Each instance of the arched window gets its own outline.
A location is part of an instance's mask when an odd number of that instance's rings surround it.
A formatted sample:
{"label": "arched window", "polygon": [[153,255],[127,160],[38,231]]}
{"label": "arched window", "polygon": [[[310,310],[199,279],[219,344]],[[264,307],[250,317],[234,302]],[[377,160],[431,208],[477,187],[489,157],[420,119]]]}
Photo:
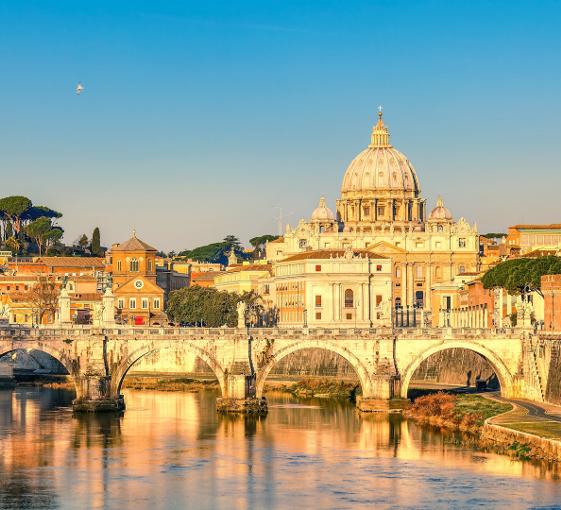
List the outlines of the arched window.
{"label": "arched window", "polygon": [[465,266],[461,265],[459,267],[459,274],[461,274],[465,273]]}
{"label": "arched window", "polygon": [[345,292],[345,308],[353,308],[354,306],[354,294],[352,290],[350,289],[346,289]]}
{"label": "arched window", "polygon": [[133,257],[130,261],[129,266],[130,271],[133,272],[138,272],[139,270],[139,264],[138,259],[134,258]]}

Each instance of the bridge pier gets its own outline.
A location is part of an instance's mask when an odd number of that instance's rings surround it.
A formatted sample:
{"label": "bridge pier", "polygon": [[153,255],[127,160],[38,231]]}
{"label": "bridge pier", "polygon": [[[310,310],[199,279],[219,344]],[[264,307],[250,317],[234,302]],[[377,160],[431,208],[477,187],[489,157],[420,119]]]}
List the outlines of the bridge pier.
{"label": "bridge pier", "polygon": [[77,412],[119,412],[125,410],[125,404],[123,396],[116,394],[112,391],[111,376],[104,376],[88,374],[76,377],[77,397],[73,402],[73,410]]}
{"label": "bridge pier", "polygon": [[407,398],[401,398],[401,378],[396,375],[387,375],[383,376],[371,376],[371,383],[369,388],[363,389],[364,395],[356,398],[356,406],[359,411],[364,412],[397,412],[405,409],[409,406],[410,402]]}
{"label": "bridge pier", "polygon": [[235,375],[229,374],[225,379],[225,396],[217,398],[216,405],[217,412],[222,413],[249,414],[258,414],[262,415],[268,412],[266,398],[257,398],[256,393],[256,380],[255,376],[247,375]]}

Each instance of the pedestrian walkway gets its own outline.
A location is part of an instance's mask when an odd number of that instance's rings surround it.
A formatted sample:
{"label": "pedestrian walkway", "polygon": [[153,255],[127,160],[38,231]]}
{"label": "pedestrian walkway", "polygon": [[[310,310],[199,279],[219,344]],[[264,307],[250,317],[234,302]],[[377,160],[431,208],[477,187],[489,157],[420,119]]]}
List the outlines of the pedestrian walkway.
{"label": "pedestrian walkway", "polygon": [[513,410],[490,419],[489,423],[502,426],[513,430],[536,435],[549,439],[561,441],[561,407],[550,404],[532,402],[524,400],[512,400],[503,398],[496,394],[484,395],[502,402],[507,402],[513,405]]}

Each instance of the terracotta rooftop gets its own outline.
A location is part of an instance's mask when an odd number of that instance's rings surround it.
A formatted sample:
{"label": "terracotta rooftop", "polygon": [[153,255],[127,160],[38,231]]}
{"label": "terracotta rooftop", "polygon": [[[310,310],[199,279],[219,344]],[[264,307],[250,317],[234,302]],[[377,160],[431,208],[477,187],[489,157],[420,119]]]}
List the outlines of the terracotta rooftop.
{"label": "terracotta rooftop", "polygon": [[50,267],[83,267],[85,268],[100,267],[104,266],[105,259],[97,257],[41,257],[36,260],[36,264],[43,264]]}
{"label": "terracotta rooftop", "polygon": [[191,273],[191,280],[192,282],[208,280],[214,280],[214,278],[218,275],[222,274],[225,272],[213,271],[206,271],[202,272],[197,272]]}
{"label": "terracotta rooftop", "polygon": [[139,239],[134,235],[128,240],[120,244],[116,245],[111,248],[111,251],[115,252],[116,251],[157,251],[157,249],[149,245],[143,241]]}
{"label": "terracotta rooftop", "polygon": [[[290,261],[322,259],[340,258],[345,255],[345,250],[313,250],[296,254],[283,259],[282,262]],[[363,258],[380,259],[387,259],[388,257],[364,250],[353,250],[353,256],[363,255]]]}
{"label": "terracotta rooftop", "polygon": [[266,271],[271,272],[272,266],[271,264],[251,264],[247,265],[240,265],[230,266],[233,267],[225,273],[220,273],[223,274],[247,271]]}
{"label": "terracotta rooftop", "polygon": [[558,224],[520,224],[509,227],[511,229],[561,229],[561,223],[556,223]]}

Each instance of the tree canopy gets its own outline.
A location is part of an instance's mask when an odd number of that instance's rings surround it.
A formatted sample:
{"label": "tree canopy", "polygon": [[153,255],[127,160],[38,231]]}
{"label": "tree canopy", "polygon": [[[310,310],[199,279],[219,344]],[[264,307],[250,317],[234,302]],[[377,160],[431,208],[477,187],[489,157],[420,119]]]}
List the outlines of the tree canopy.
{"label": "tree canopy", "polygon": [[183,257],[201,262],[205,262],[226,264],[227,262],[228,255],[232,249],[237,257],[243,259],[248,258],[247,254],[244,252],[238,237],[231,235],[227,235],[223,241],[194,248],[195,249],[181,251],[178,256]]}
{"label": "tree canopy", "polygon": [[96,256],[100,256],[101,254],[100,233],[99,227],[95,227],[95,228],[92,234],[90,249],[92,255]]}
{"label": "tree canopy", "polygon": [[490,233],[482,234],[482,238],[483,237],[490,239],[494,239],[506,237],[508,235],[505,233],[498,233],[492,232]]}
{"label": "tree canopy", "polygon": [[[25,253],[37,253],[41,256],[44,248],[48,249],[59,243],[65,231],[60,227],[55,225],[56,219],[63,217],[61,213],[46,206],[34,206],[29,198],[22,196],[9,196],[0,199],[0,239],[5,247],[17,253],[21,251]],[[34,245],[38,248],[35,252]]]}
{"label": "tree canopy", "polygon": [[167,312],[170,318],[176,322],[192,324],[199,324],[210,327],[220,327],[224,325],[232,327],[237,324],[237,304],[240,300],[240,296],[211,288],[207,288],[196,286],[171,291],[167,308]]}
{"label": "tree canopy", "polygon": [[531,258],[521,258],[508,260],[499,264],[485,273],[481,280],[486,289],[500,287],[505,288],[510,294],[517,294],[522,292],[526,287],[533,290],[540,289],[541,281],[541,276],[548,274],[561,274],[561,258],[554,256],[546,256],[548,257]]}
{"label": "tree canopy", "polygon": [[275,240],[280,237],[277,235],[264,234],[266,235],[257,236],[250,239],[249,241],[251,245],[254,249],[253,258],[256,259],[263,258],[265,255],[265,247],[266,243]]}

